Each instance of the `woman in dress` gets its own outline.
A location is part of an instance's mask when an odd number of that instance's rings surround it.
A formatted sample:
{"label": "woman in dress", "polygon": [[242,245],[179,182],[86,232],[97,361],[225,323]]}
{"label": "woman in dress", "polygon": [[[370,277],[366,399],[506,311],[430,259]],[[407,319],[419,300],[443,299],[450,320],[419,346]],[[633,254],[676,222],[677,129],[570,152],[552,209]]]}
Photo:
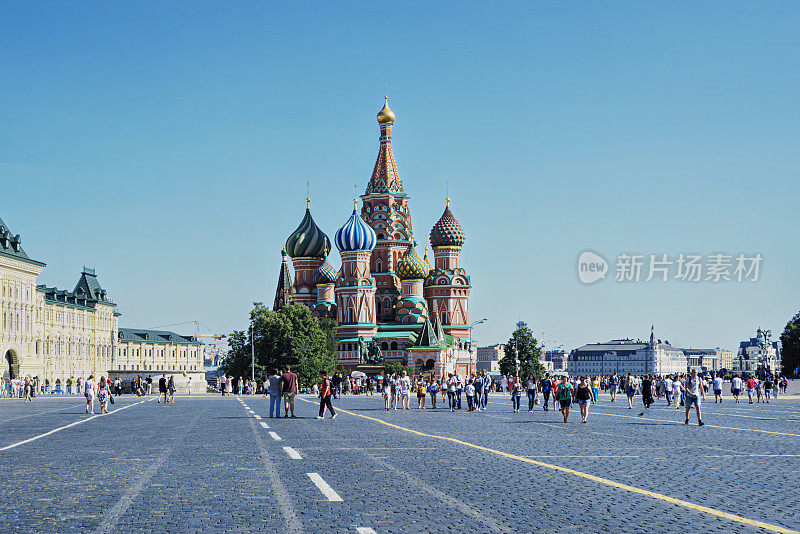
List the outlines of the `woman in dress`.
{"label": "woman in dress", "polygon": [[110,394],[110,391],[105,380],[102,376],[99,382],[98,381],[99,387],[97,395],[100,407],[101,414],[107,414]]}
{"label": "woman in dress", "polygon": [[95,387],[94,376],[90,375],[83,385],[84,389],[84,393],[86,400],[86,413],[93,414],[93,409],[95,394]]}

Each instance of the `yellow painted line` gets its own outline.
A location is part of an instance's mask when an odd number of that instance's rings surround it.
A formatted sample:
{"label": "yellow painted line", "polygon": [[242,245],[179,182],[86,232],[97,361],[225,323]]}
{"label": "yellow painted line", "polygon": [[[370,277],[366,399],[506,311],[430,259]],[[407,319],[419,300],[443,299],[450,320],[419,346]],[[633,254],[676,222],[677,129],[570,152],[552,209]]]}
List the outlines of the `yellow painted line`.
{"label": "yellow painted line", "polygon": [[[731,427],[714,425],[706,423],[704,426],[712,428],[741,431],[747,431],[777,435],[780,435],[796,437],[800,437],[800,434],[782,432],[757,429]],[[607,413],[603,412],[591,411],[589,415],[602,415],[640,420],[644,420],[658,422],[663,422],[677,424],[684,424],[683,422],[670,420],[657,419],[628,415]]]}
{"label": "yellow painted line", "polygon": [[[424,437],[439,439],[452,442],[519,461],[570,474],[620,489],[691,509],[744,524],[783,534],[800,534],[800,532],[783,527],[747,518],[650,491],[568,468],[527,458],[466,442],[452,437],[429,434],[392,424],[380,419],[351,412],[337,407],[337,411],[370,420],[400,430]],[[304,399],[299,399],[306,402],[315,403]]]}

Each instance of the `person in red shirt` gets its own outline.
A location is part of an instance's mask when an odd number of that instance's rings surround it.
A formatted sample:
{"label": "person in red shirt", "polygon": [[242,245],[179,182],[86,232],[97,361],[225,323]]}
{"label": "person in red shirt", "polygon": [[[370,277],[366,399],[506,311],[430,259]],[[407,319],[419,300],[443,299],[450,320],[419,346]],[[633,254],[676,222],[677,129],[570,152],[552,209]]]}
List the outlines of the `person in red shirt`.
{"label": "person in red shirt", "polygon": [[331,413],[331,419],[335,418],[337,414],[334,409],[331,402],[332,394],[332,382],[325,371],[321,371],[320,374],[321,378],[320,389],[320,405],[318,419],[323,419],[326,407]]}
{"label": "person in red shirt", "polygon": [[757,386],[758,388],[758,384],[751,376],[746,382],[748,396],[749,400],[749,404],[753,404],[753,396],[755,393]]}

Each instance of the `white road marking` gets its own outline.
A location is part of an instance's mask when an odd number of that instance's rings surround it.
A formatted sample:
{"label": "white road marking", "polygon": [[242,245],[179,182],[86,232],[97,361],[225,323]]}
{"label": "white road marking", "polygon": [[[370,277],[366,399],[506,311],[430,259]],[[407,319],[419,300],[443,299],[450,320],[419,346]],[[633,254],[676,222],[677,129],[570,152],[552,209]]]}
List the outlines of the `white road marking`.
{"label": "white road marking", "polygon": [[311,480],[325,496],[329,501],[343,502],[343,500],[336,491],[333,490],[323,479],[318,473],[305,473]]}
{"label": "white road marking", "polygon": [[260,424],[263,428],[267,429],[270,428],[265,422],[261,421]]}
{"label": "white road marking", "polygon": [[302,457],[296,450],[291,447],[288,446],[284,446],[283,449],[289,456],[292,459],[300,460]]}
{"label": "white road marking", "polygon": [[282,439],[276,432],[272,431],[270,431],[269,434],[273,439],[277,441],[281,441]]}
{"label": "white road marking", "polygon": [[258,420],[261,420],[262,419],[261,416],[260,416],[256,414],[254,414],[254,418]]}
{"label": "white road marking", "polygon": [[369,527],[356,527],[356,530],[358,534],[377,534],[377,532],[373,529]]}
{"label": "white road marking", "polygon": [[0,451],[8,450],[24,444],[32,442],[60,431],[69,428],[85,423],[99,417],[107,416],[129,408],[145,402],[155,400],[155,398],[151,398],[146,400],[141,401],[122,407],[112,411],[107,414],[97,414],[61,427],[51,430],[47,432],[19,442],[0,448]]}

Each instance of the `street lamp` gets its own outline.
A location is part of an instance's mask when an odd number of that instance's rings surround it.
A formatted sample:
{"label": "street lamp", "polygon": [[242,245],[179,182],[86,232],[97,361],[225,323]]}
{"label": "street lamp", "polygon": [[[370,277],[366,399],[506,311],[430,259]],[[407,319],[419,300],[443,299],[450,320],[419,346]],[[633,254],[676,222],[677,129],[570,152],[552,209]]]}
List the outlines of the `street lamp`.
{"label": "street lamp", "polygon": [[254,348],[254,335],[255,323],[254,319],[251,319],[251,379],[253,383],[253,387],[255,392],[255,376],[254,367],[255,363]]}
{"label": "street lamp", "polygon": [[[480,320],[474,321],[469,325],[470,335],[470,373],[473,372],[472,355],[473,354],[472,347],[472,329],[477,325],[482,324],[488,320],[486,317]],[[478,347],[475,347],[476,352]]]}

